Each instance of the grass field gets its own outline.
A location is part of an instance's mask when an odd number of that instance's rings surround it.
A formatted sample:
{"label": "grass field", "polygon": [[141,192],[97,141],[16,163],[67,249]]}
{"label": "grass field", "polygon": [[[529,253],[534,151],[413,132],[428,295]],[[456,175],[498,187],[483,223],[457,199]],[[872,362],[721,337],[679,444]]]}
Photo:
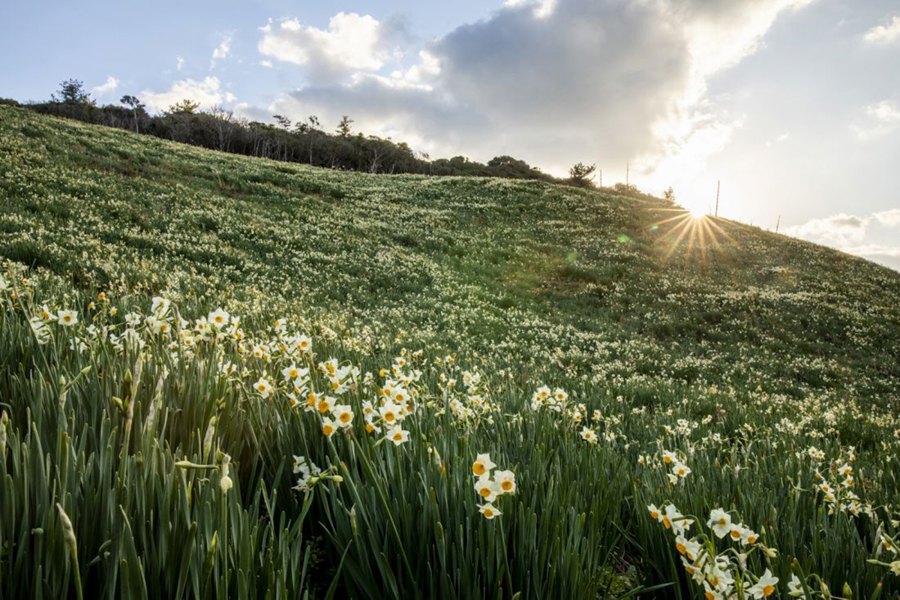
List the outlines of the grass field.
{"label": "grass field", "polygon": [[847,255],[722,219],[696,218],[660,200],[513,180],[365,175],[232,156],[0,106],[0,303],[0,479],[0,597],[155,598],[437,597],[444,598],[675,598],[900,597],[898,494],[900,490],[900,274]]}

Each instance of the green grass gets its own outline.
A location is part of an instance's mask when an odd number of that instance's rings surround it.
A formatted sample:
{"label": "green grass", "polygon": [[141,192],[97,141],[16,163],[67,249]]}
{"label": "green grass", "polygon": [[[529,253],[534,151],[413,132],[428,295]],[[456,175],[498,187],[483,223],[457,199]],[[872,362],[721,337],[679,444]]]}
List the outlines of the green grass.
{"label": "green grass", "polygon": [[[767,568],[780,579],[775,596],[786,598],[792,571],[802,577],[812,598],[827,585],[834,595],[898,597],[900,581],[885,565],[895,558],[881,543],[896,534],[900,433],[900,275],[854,257],[722,219],[707,219],[704,239],[683,232],[692,225],[667,203],[527,181],[368,175],[242,158],[0,106],[0,258],[5,259],[0,355],[0,597],[403,597],[500,598],[696,597],[703,588],[689,581],[671,534],[648,515],[647,504],[672,504],[698,521],[691,531],[711,554],[733,558],[734,543],[702,536],[709,511],[722,507],[761,535],[742,569],[732,560],[739,597]],[[320,362],[358,368],[333,395],[354,411],[353,426],[324,437],[322,416],[291,404],[281,370],[295,362],[311,369],[309,387],[321,396],[336,380]],[[399,446],[364,428],[364,407],[394,382],[416,410],[401,423],[410,439]],[[502,515],[490,521],[481,516],[471,465],[481,452],[515,474],[517,491],[495,500]],[[164,334],[143,319],[125,339],[127,313],[152,316],[151,300],[159,295],[172,301]],[[307,457],[326,474],[307,492],[295,489],[294,455]],[[204,334],[201,319],[219,307],[242,319],[233,328]],[[532,395],[544,384],[568,392],[564,407],[533,406]],[[693,472],[673,486],[662,451],[673,451]],[[40,315],[44,304],[50,313],[76,309],[80,323],[67,328]],[[301,333],[312,338],[312,355],[284,349]],[[852,487],[835,472],[854,453]],[[838,492],[834,503],[818,488],[817,470]],[[265,399],[252,385],[263,376],[276,387]],[[581,439],[584,425],[600,436],[597,445]],[[824,460],[808,457],[811,445],[825,452]]]}

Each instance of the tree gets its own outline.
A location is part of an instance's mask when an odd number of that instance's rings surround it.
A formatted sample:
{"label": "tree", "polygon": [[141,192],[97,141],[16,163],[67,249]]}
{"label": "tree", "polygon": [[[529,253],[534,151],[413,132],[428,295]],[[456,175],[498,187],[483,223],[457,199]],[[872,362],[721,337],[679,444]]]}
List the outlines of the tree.
{"label": "tree", "polygon": [[60,91],[51,95],[51,100],[54,102],[69,104],[94,104],[90,98],[90,94],[84,91],[83,81],[74,79],[69,79],[60,83]]}
{"label": "tree", "polygon": [[354,121],[346,115],[344,115],[339,123],[337,127],[336,132],[339,136],[344,138],[349,137],[352,131],[351,126]]}
{"label": "tree", "polygon": [[317,116],[313,115],[308,117],[306,124],[297,124],[298,132],[305,134],[308,138],[308,145],[309,163],[310,165],[314,164],[313,157],[316,139],[322,134],[321,129],[321,124]]}
{"label": "tree", "polygon": [[674,203],[676,199],[674,189],[670,186],[664,193],[664,198],[666,201]]}
{"label": "tree", "polygon": [[120,103],[130,108],[132,112],[134,121],[135,133],[140,133],[139,128],[139,113],[145,112],[145,106],[137,97],[129,95],[125,95],[121,98]]}
{"label": "tree", "polygon": [[273,118],[276,122],[278,126],[285,130],[289,130],[291,125],[291,120],[288,118],[281,115],[274,115]]}
{"label": "tree", "polygon": [[165,112],[166,115],[187,114],[195,114],[198,110],[200,106],[200,102],[195,102],[189,99],[184,99],[179,102],[170,106]]}
{"label": "tree", "polygon": [[593,174],[596,170],[596,165],[592,165],[588,166],[580,162],[570,168],[569,173],[571,181],[577,185],[584,186],[588,186],[593,178]]}

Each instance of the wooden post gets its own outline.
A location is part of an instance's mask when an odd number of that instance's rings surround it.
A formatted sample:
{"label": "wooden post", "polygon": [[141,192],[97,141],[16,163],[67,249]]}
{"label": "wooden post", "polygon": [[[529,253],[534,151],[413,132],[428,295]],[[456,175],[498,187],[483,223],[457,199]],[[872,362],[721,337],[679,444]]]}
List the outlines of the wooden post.
{"label": "wooden post", "polygon": [[718,181],[717,184],[716,204],[715,207],[715,215],[717,218],[718,214],[719,207],[720,187],[720,181]]}
{"label": "wooden post", "polygon": [[779,231],[780,223],[780,215],[779,215],[777,220],[776,229],[776,233],[780,232]]}

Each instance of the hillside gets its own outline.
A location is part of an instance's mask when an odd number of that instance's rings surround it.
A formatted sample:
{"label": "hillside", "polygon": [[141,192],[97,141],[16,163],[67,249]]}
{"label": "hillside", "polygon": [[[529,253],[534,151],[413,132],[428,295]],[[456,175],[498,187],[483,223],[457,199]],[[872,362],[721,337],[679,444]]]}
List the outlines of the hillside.
{"label": "hillside", "polygon": [[[139,519],[175,508],[167,498],[197,485],[211,507],[218,501],[203,472],[175,476],[174,460],[212,461],[203,431],[233,463],[231,550],[216,550],[217,517],[196,516],[193,503],[177,518],[200,529],[184,585],[196,595],[300,588],[272,579],[275,554],[300,571],[292,526],[312,541],[306,589],[356,597],[407,595],[469,597],[520,592],[526,597],[592,597],[638,585],[674,584],[654,594],[691,598],[692,589],[668,532],[647,523],[645,504],[671,501],[687,514],[702,515],[719,506],[740,512],[780,554],[778,559],[753,554],[754,572],[770,568],[787,584],[794,555],[804,571],[867,597],[881,580],[887,593],[900,589],[884,567],[866,563],[890,528],[890,499],[899,492],[900,274],[835,251],[719,218],[697,218],[658,199],[614,195],[532,181],[368,175],[233,156],[0,106],[0,251],[10,288],[0,349],[0,407],[10,418],[6,491],[0,491],[0,597],[20,577],[29,593],[61,594],[75,584],[65,557],[42,546],[25,531],[58,531],[55,502],[84,516],[103,514],[98,532],[76,517],[83,584],[101,594],[128,584],[165,598],[182,586],[174,557],[159,545],[180,544],[190,527],[163,541]],[[420,375],[405,383],[420,395],[409,445],[365,444],[365,433],[324,442],[314,415],[283,406],[254,409],[244,388],[293,361],[273,350],[285,327],[271,329],[277,317],[312,337],[317,352],[307,366],[332,358],[361,370],[344,400],[356,409],[379,397],[380,383],[415,355]],[[149,314],[155,296],[166,297],[179,312],[172,329],[192,332],[191,321],[220,308],[239,316],[249,339],[270,340],[235,383],[208,383],[224,351],[201,335],[186,359],[182,336],[134,355],[91,331],[79,353],[61,335],[44,345],[29,335],[28,310],[76,308],[83,324],[116,328],[130,309]],[[517,496],[498,499],[509,547],[508,557],[480,520],[467,469],[482,451],[516,474]],[[303,523],[303,496],[291,491],[290,456],[297,453],[344,470],[341,487],[310,495]],[[836,505],[816,490],[812,475],[838,466],[853,453],[864,515],[844,515],[853,498],[842,495]],[[694,472],[679,486],[643,463],[667,449]],[[40,491],[26,483],[27,449],[38,443],[51,466]],[[85,367],[91,367],[63,402],[34,407],[50,381],[71,380]],[[566,390],[572,404],[542,413],[531,395],[543,385]],[[144,506],[123,489],[149,485],[150,469],[168,486]],[[119,385],[145,361],[141,402],[133,405]],[[456,414],[447,380],[456,378],[460,401],[492,415],[489,420]],[[163,407],[156,398],[175,404],[166,430],[135,424]],[[20,519],[9,506],[39,498],[46,510]],[[99,559],[106,531],[125,567]],[[105,484],[120,495],[102,506],[88,490]],[[804,454],[811,445],[828,453],[828,460],[811,466]],[[588,422],[601,437],[598,449],[578,437]],[[22,554],[49,552],[41,574]],[[97,298],[99,292],[123,307],[113,316]],[[132,458],[152,456],[153,466],[122,467]],[[269,532],[248,542],[255,518]],[[100,461],[125,479],[104,481]],[[345,524],[352,506],[364,535]],[[59,474],[57,460],[86,462]],[[121,414],[108,403],[111,395],[126,401]],[[70,454],[54,448],[64,430]],[[121,514],[132,528],[123,542]],[[552,554],[558,570],[542,570]]]}

